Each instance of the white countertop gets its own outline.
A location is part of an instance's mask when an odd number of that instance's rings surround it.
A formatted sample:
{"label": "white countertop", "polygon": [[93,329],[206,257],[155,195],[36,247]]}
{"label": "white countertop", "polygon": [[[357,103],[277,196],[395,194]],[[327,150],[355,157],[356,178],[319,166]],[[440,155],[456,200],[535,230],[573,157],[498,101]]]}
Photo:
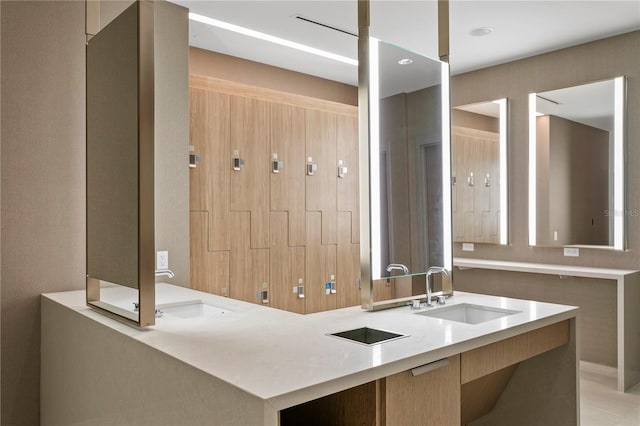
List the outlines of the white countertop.
{"label": "white countertop", "polygon": [[544,264],[525,262],[519,262],[455,257],[452,264],[462,269],[469,269],[473,268],[499,270],[518,272],[540,273],[545,274],[582,277],[608,279],[619,279],[631,274],[639,272],[638,270],[633,270],[590,267],[552,264]]}
{"label": "white countertop", "polygon": [[[159,306],[169,303],[199,300],[223,309],[225,313],[203,318],[184,319],[169,315],[157,319],[156,325],[147,329],[136,329],[112,319],[85,305],[85,291],[77,291],[47,294],[43,296],[205,372],[264,400],[277,410],[355,386],[563,320],[577,316],[577,308],[568,306],[459,292],[447,301],[447,305],[468,303],[520,311],[512,315],[474,325],[417,315],[407,307],[371,312],[355,307],[307,315],[301,315],[213,295],[167,284],[157,284],[156,302]],[[408,335],[403,338],[369,346],[326,335],[365,326]],[[128,309],[135,298],[130,289],[124,287],[102,288],[102,299]]]}

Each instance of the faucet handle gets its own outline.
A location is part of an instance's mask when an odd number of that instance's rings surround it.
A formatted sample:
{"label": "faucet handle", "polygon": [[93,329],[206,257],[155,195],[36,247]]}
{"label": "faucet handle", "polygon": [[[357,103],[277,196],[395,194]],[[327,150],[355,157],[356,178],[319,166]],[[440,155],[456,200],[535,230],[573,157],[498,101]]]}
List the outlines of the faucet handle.
{"label": "faucet handle", "polygon": [[446,297],[443,295],[439,296],[438,296],[437,300],[437,304],[440,305],[445,305],[446,303]]}

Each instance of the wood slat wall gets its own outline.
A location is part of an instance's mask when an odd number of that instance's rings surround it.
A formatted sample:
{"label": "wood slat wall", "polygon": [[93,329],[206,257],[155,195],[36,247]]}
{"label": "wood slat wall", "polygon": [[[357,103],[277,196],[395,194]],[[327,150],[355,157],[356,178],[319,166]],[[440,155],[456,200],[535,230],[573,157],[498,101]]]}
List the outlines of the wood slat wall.
{"label": "wood slat wall", "polygon": [[[269,306],[300,313],[310,313],[360,304],[356,281],[359,276],[359,235],[357,107],[200,76],[190,76],[191,153],[200,156],[200,160],[190,173],[191,247],[192,288],[256,303],[264,303],[255,295],[258,291],[269,290]],[[308,156],[319,167],[311,177],[305,173]],[[301,278],[306,297],[301,298],[292,291]],[[233,170],[232,161],[236,153],[244,162],[239,171]],[[327,294],[325,285],[334,279],[337,292]],[[338,160],[347,168],[346,176],[338,178]],[[272,173],[271,164],[276,160],[283,163],[279,173]]]}

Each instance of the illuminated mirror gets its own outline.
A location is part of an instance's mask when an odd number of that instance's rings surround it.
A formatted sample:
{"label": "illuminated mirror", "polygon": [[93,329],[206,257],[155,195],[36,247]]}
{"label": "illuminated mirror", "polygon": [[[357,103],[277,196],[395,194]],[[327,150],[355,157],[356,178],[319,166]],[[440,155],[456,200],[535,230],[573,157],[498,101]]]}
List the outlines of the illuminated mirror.
{"label": "illuminated mirror", "polygon": [[612,79],[573,87],[529,94],[529,241],[531,246],[581,246],[624,250],[625,203],[624,198],[624,123],[625,85],[624,76]]}
{"label": "illuminated mirror", "polygon": [[453,241],[478,243],[507,244],[507,99],[501,99],[493,101],[460,106],[452,108],[451,123],[452,179],[452,197]]}
{"label": "illuminated mirror", "polygon": [[[418,285],[407,284],[406,292],[399,294],[397,288],[389,288],[390,293],[383,296],[376,292],[370,300],[391,299],[425,293],[424,274],[429,267],[438,265],[451,271],[451,217],[449,115],[448,65],[444,63],[372,38],[369,41],[369,147],[370,223],[370,261],[372,283],[378,280],[386,281],[386,277],[408,275],[417,277]],[[364,289],[363,301],[367,299],[367,289]]]}

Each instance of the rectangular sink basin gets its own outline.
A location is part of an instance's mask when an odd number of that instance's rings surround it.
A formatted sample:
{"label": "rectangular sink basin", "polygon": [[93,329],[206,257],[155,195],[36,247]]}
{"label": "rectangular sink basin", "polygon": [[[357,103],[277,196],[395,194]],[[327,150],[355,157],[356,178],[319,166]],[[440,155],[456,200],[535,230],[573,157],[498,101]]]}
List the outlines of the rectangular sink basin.
{"label": "rectangular sink basin", "polygon": [[184,319],[216,316],[221,317],[230,316],[231,311],[199,301],[193,301],[184,303],[160,306],[157,308],[164,314]]}
{"label": "rectangular sink basin", "polygon": [[332,336],[369,345],[371,345],[397,339],[408,336],[400,334],[366,327],[340,332],[329,334]]}
{"label": "rectangular sink basin", "polygon": [[515,314],[521,312],[505,309],[464,303],[445,307],[440,307],[416,313],[416,315],[420,315],[470,324],[477,324]]}

